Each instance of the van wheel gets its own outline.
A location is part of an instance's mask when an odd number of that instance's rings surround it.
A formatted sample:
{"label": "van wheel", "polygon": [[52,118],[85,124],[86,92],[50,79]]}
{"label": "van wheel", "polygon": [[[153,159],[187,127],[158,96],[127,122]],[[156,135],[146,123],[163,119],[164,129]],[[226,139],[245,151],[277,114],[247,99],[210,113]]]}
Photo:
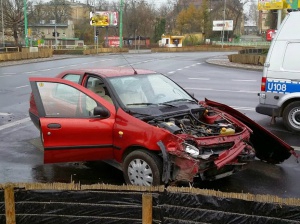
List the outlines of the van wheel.
{"label": "van wheel", "polygon": [[162,162],[160,158],[156,155],[148,151],[144,150],[135,150],[126,156],[123,162],[123,170],[124,178],[127,184],[142,186],[156,186],[161,184],[162,166]]}
{"label": "van wheel", "polygon": [[283,112],[283,121],[286,128],[291,131],[296,132],[300,132],[300,103],[298,100],[287,105]]}

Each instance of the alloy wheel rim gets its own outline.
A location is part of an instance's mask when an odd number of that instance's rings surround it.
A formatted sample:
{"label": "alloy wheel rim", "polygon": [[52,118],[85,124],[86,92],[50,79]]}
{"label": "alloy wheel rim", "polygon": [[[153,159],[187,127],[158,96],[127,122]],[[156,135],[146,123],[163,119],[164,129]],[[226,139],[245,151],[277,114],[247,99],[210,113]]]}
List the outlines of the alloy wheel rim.
{"label": "alloy wheel rim", "polygon": [[298,129],[300,129],[300,108],[296,108],[292,111],[291,111],[289,119],[292,126]]}

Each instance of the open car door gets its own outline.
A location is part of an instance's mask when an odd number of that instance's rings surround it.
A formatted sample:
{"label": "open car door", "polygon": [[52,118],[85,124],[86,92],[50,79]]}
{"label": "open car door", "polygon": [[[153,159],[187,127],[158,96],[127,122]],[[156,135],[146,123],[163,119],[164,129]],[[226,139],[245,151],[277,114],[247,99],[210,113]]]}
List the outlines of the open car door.
{"label": "open car door", "polygon": [[295,152],[293,148],[282,140],[269,131],[238,111],[226,105],[216,102],[205,99],[205,103],[210,106],[215,107],[233,116],[242,122],[250,128],[253,132],[250,137],[252,143],[256,152],[256,157],[264,161],[271,163],[276,164],[280,163],[289,158],[292,154],[298,158],[298,156]]}
{"label": "open car door", "polygon": [[[37,107],[40,125],[41,137],[44,148],[44,163],[68,162],[81,161],[104,160],[113,158],[113,148],[112,131],[115,119],[115,113],[113,105],[108,103],[98,95],[87,89],[75,83],[66,80],[54,78],[44,78],[33,77],[29,78],[35,103]],[[97,115],[93,114],[97,110]]]}

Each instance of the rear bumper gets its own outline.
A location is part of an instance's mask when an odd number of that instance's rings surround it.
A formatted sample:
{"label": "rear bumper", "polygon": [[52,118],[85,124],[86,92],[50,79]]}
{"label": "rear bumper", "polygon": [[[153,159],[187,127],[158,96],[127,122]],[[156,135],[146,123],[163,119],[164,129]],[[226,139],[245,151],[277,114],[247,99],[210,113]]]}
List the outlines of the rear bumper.
{"label": "rear bumper", "polygon": [[280,108],[278,106],[263,104],[258,104],[255,109],[256,109],[256,112],[262,114],[270,116],[280,117]]}

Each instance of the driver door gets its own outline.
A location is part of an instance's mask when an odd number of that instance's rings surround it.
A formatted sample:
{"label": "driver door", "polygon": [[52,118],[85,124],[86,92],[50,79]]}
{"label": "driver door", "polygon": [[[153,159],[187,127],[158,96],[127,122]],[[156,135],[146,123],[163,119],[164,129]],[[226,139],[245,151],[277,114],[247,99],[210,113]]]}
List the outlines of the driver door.
{"label": "driver door", "polygon": [[[40,123],[41,137],[44,148],[44,163],[68,162],[100,160],[113,159],[113,144],[112,131],[115,119],[115,113],[113,105],[108,103],[98,95],[83,87],[73,82],[66,80],[54,78],[42,78],[32,77],[30,80],[32,91],[37,108]],[[101,107],[105,112],[103,116],[93,116],[93,110],[96,106]]]}

